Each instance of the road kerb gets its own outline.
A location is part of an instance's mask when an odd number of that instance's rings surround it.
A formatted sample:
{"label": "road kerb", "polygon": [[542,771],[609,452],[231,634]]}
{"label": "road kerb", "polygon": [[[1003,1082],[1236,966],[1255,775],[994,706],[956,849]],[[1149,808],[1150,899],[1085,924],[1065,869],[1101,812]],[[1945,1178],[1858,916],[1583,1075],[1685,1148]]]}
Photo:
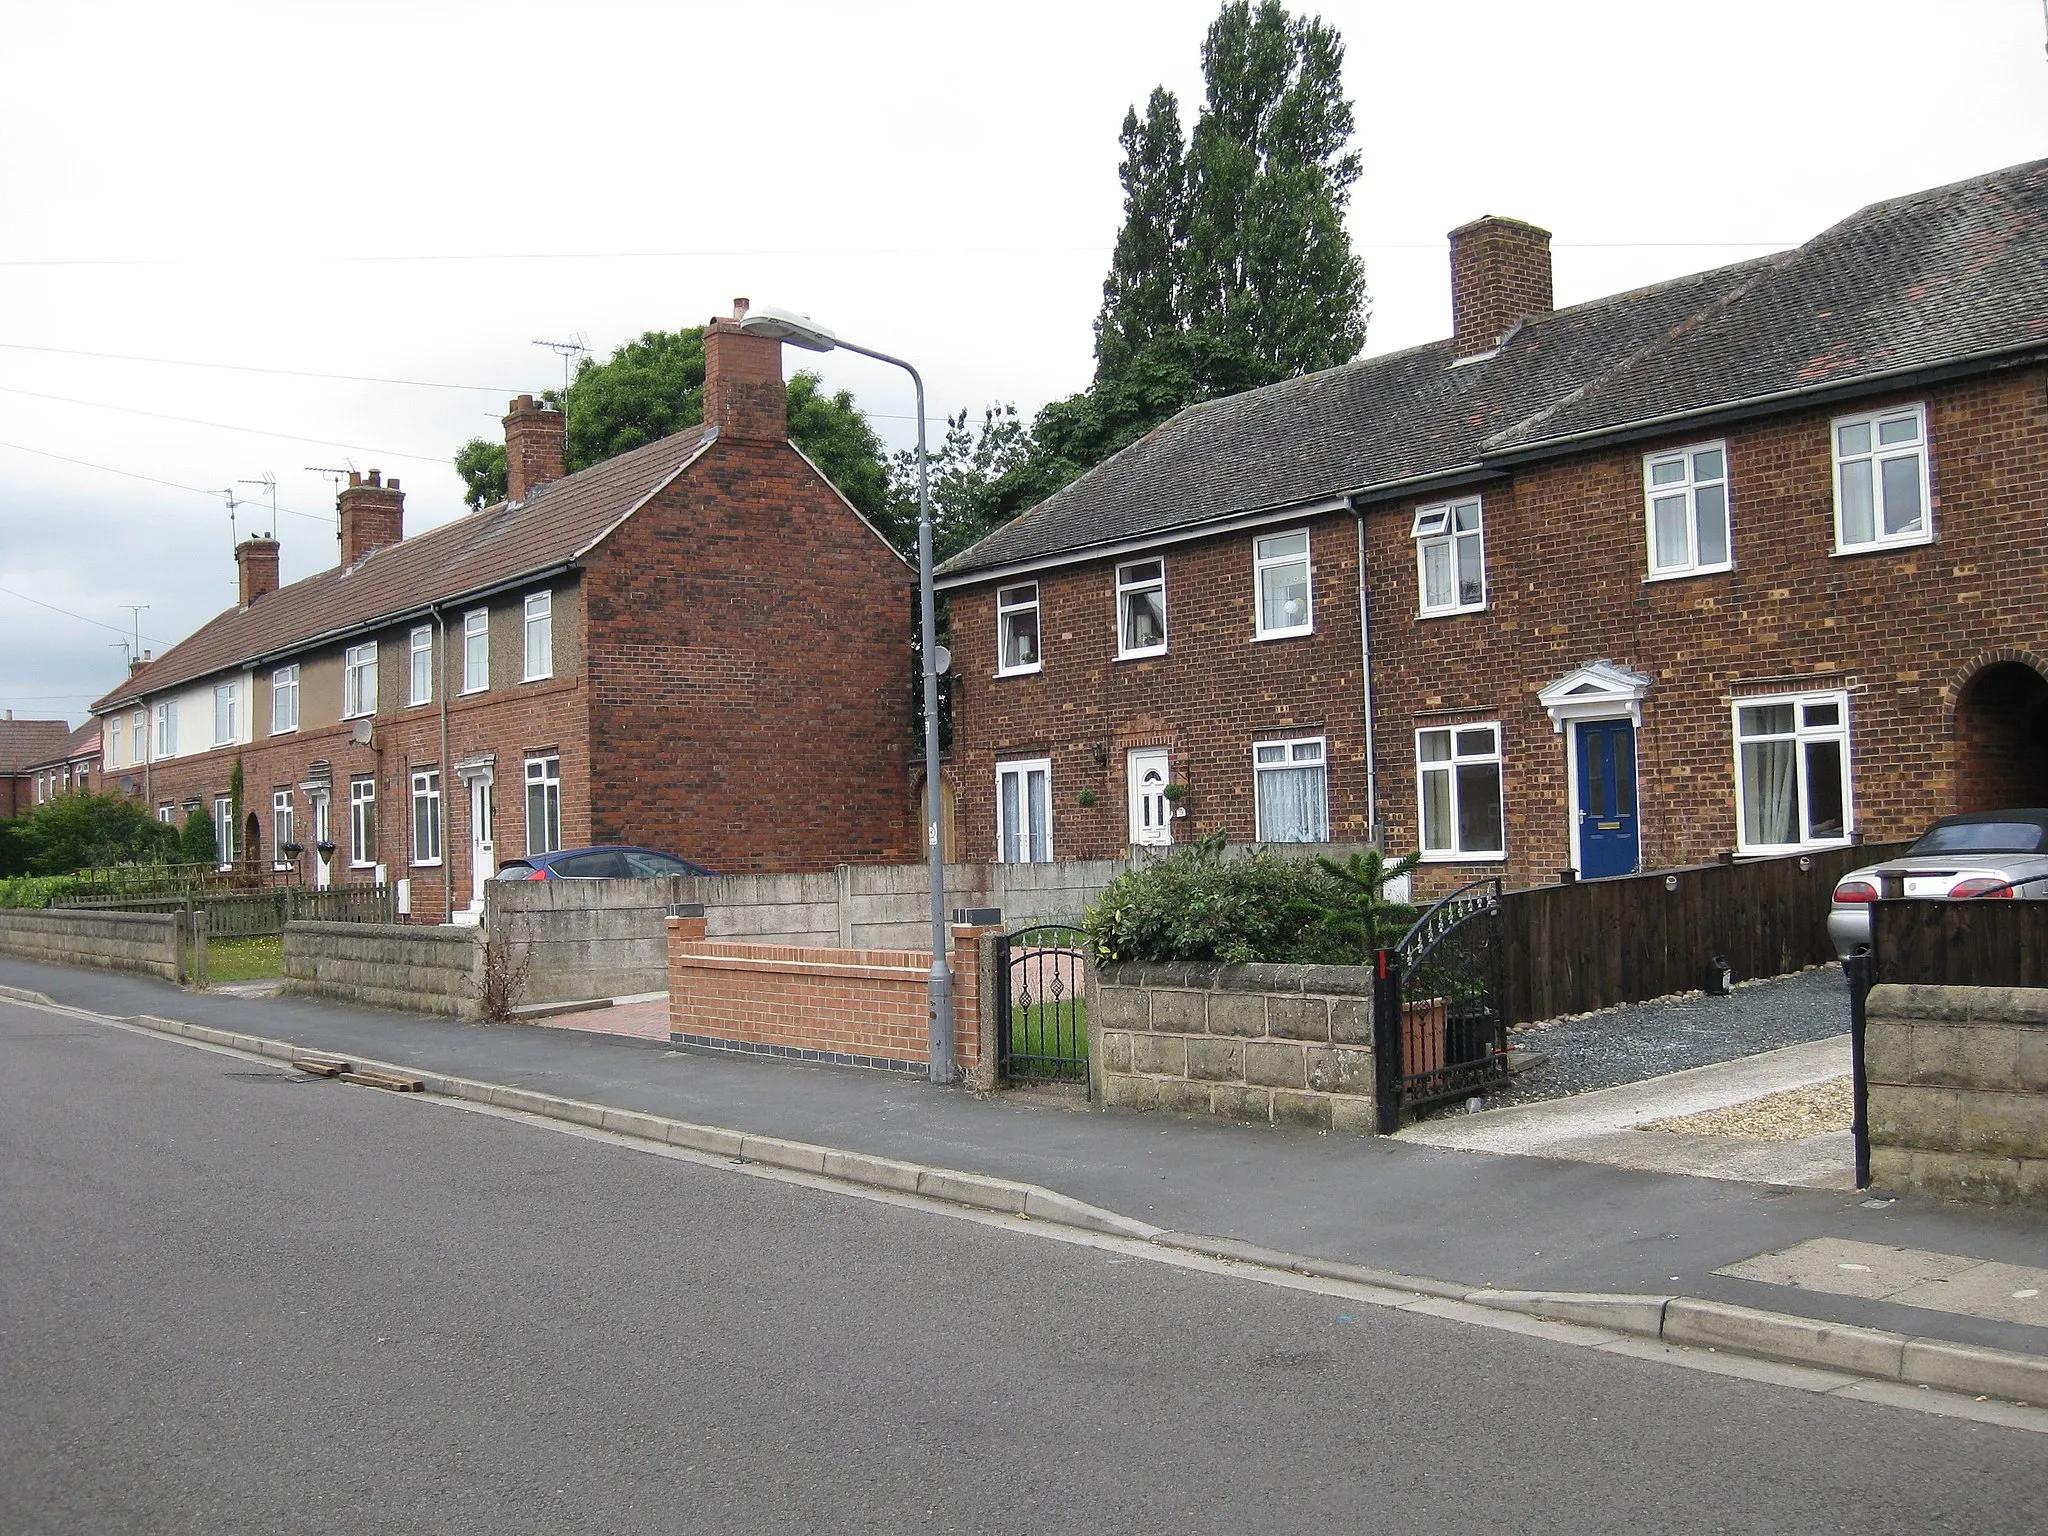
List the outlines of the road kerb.
{"label": "road kerb", "polygon": [[[1037,1186],[989,1175],[935,1168],[590,1103],[558,1095],[351,1057],[357,1064],[421,1078],[426,1092],[704,1152],[889,1190],[921,1196],[990,1211],[1024,1216],[1235,1262],[1449,1300],[1658,1341],[1668,1346],[1712,1350],[1957,1393],[2048,1406],[2048,1357],[1957,1344],[1691,1298],[1625,1293],[1537,1292],[1484,1288],[1288,1253],[1233,1239],[1166,1230]],[[309,1050],[289,1043],[143,1014],[121,1022],[286,1063]]]}

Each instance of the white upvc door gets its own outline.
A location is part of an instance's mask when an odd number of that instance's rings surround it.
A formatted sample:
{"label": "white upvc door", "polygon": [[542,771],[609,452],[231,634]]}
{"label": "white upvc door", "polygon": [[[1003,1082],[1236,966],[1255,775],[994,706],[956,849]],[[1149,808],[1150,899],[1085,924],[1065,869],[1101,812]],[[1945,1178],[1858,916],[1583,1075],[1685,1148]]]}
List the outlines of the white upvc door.
{"label": "white upvc door", "polygon": [[487,884],[495,868],[493,829],[493,777],[487,774],[478,774],[469,779],[470,801],[472,910],[482,911]]}
{"label": "white upvc door", "polygon": [[309,796],[312,802],[313,820],[314,885],[317,890],[330,887],[332,877],[330,859],[323,856],[319,845],[331,841],[331,817],[329,796],[325,793],[314,793]]}
{"label": "white upvc door", "polygon": [[1170,761],[1167,749],[1149,748],[1129,751],[1127,761],[1130,843],[1134,845],[1163,846],[1172,843],[1171,804],[1163,792],[1170,780]]}

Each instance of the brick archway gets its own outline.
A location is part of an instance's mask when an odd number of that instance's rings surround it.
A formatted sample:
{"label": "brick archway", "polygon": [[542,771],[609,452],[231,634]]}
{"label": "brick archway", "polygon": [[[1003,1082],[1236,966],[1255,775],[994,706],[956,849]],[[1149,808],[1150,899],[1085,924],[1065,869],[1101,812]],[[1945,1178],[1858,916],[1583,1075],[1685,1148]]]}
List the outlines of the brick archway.
{"label": "brick archway", "polygon": [[2048,670],[2037,657],[2022,652],[2006,652],[1984,659],[1953,688],[1955,756],[1953,809],[1961,812],[2048,805]]}

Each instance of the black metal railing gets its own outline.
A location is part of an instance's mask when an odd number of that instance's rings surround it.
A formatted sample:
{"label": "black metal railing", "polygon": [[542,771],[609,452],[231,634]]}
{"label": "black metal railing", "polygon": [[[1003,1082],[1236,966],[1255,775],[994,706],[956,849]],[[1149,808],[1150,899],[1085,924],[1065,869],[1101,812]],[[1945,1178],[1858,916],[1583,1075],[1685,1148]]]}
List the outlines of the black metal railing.
{"label": "black metal railing", "polygon": [[996,1052],[999,1075],[1009,1081],[1088,1081],[1088,1040],[1086,1010],[1087,953],[1083,933],[1068,924],[1041,924],[996,936]]}

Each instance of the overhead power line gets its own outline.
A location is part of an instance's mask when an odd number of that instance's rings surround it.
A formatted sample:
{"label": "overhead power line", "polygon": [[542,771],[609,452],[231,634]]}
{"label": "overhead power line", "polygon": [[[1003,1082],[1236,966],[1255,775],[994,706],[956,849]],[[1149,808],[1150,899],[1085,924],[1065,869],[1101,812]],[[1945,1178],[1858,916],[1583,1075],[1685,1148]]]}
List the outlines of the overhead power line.
{"label": "overhead power line", "polygon": [[512,396],[519,392],[516,388],[485,386],[384,376],[367,376],[330,372],[112,353],[34,344],[0,342],[1,349],[159,365],[242,372],[278,376],[427,388]]}
{"label": "overhead power line", "polygon": [[288,434],[236,424],[223,423],[1,385],[0,392],[162,420],[223,430],[229,430],[324,446],[346,448],[387,457],[403,458],[445,467],[451,462],[447,456],[425,456],[404,451],[295,434]]}
{"label": "overhead power line", "polygon": [[[12,442],[0,441],[0,447],[56,460],[120,476],[180,490],[218,502],[223,494],[219,490],[192,486],[75,457]],[[331,527],[334,521],[333,514],[320,514],[280,505],[279,512],[320,522]]]}
{"label": "overhead power line", "polygon": [[[131,632],[119,626],[91,618],[6,587],[0,587],[0,593],[77,620],[103,628],[126,638]],[[141,636],[155,644],[165,645],[170,643],[151,635]]]}

